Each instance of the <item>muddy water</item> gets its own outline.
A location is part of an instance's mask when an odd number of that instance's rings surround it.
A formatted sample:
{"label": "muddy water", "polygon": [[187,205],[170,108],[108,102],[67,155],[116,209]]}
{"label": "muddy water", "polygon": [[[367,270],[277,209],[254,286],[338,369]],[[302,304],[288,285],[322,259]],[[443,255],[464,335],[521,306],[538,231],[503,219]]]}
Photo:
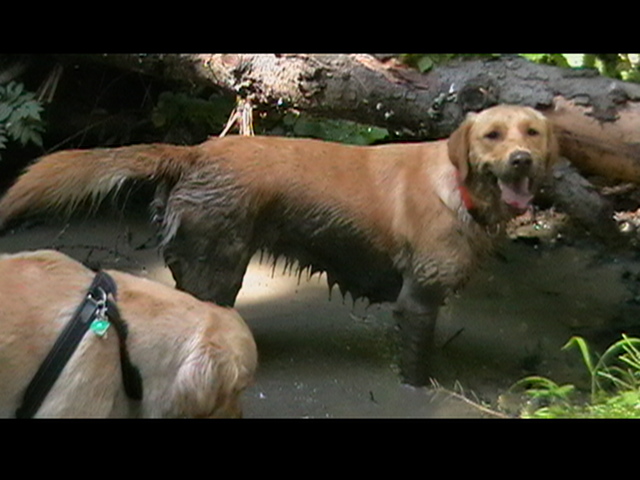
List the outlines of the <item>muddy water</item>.
{"label": "muddy water", "polygon": [[[394,329],[389,306],[370,306],[342,298],[336,289],[330,297],[324,278],[316,276],[308,281],[282,272],[282,265],[253,262],[236,306],[252,329],[259,347],[260,365],[256,381],[244,398],[246,418],[491,418],[504,416],[496,411],[499,396],[524,375],[536,374],[579,385],[587,379],[577,352],[560,351],[562,346],[574,333],[591,333],[613,328],[637,328],[628,300],[634,295],[627,279],[640,271],[640,263],[631,258],[602,257],[595,248],[562,246],[541,248],[514,242],[507,244],[499,257],[491,259],[466,288],[443,309],[438,327],[438,350],[433,388],[412,388],[400,383],[397,370]],[[40,225],[14,231],[0,237],[0,253],[40,248],[55,248],[91,265],[124,270],[170,284],[174,282],[155,248],[135,249],[154,236],[144,220],[100,219],[77,220],[70,224]]]}

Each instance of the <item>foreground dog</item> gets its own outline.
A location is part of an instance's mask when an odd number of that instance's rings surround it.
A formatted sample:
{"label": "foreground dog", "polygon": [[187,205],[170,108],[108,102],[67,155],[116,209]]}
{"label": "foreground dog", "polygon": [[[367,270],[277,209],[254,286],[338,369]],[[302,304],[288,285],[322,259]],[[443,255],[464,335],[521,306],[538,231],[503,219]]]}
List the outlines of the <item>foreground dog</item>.
{"label": "foreground dog", "polygon": [[[36,417],[236,417],[240,415],[240,394],[253,378],[257,356],[254,340],[243,320],[232,310],[200,301],[185,293],[160,284],[117,271],[107,271],[118,287],[117,305],[127,329],[126,344],[129,359],[141,376],[142,400],[129,400],[124,391],[118,335],[110,329],[102,338],[90,331],[86,333],[36,413]],[[13,417],[23,401],[25,390],[83,298],[95,274],[81,264],[58,252],[43,250],[0,257],[0,417]]]}
{"label": "foreground dog", "polygon": [[507,219],[527,208],[533,194],[553,161],[557,148],[552,129],[543,115],[533,109],[514,106],[497,106],[469,116],[447,141],[362,147],[311,140],[270,137],[216,137],[196,146],[146,145],[82,151],[63,151],[42,158],[23,175],[0,202],[0,224],[28,213],[51,209],[74,209],[85,199],[99,200],[128,180],[146,180],[158,185],[153,205],[160,223],[165,259],[180,289],[224,305],[233,305],[252,254],[260,249],[297,261],[301,270],[325,271],[331,288],[336,283],[343,292],[375,302],[395,302],[395,314],[402,334],[401,370],[406,382],[420,385],[428,381],[428,361],[438,309],[449,293],[462,285],[482,255],[489,251]]}

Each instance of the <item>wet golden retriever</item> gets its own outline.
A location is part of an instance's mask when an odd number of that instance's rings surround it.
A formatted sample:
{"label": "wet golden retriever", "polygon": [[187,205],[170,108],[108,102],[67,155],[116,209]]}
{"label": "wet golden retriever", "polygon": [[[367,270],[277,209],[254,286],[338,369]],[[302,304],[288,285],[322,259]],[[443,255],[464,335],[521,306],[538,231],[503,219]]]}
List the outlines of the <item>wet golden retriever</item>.
{"label": "wet golden retriever", "polygon": [[554,160],[557,149],[551,126],[542,114],[529,107],[501,105],[470,115],[448,140],[369,146],[351,146],[315,140],[272,137],[228,137],[211,139],[197,146],[143,145],[106,149],[63,151],[44,157],[19,178],[0,203],[0,224],[31,212],[55,209],[75,209],[82,200],[99,200],[131,179],[156,183],[155,217],[160,223],[165,259],[179,287],[203,299],[233,306],[251,256],[259,249],[297,261],[301,270],[325,271],[330,286],[337,284],[342,292],[374,302],[395,302],[395,314],[400,328],[402,348],[400,362],[404,380],[415,385],[427,383],[429,358],[437,311],[447,295],[464,283],[480,258],[489,250],[508,219],[527,208],[536,188]]}
{"label": "wet golden retriever", "polygon": [[[123,385],[118,335],[111,328],[103,338],[88,330],[34,416],[41,418],[204,417],[236,417],[241,415],[240,394],[252,381],[257,361],[256,345],[248,328],[235,311],[198,300],[184,292],[118,271],[108,272],[117,285],[117,305],[128,331],[126,346],[131,362],[139,372],[142,383],[142,400],[127,399]],[[63,254],[47,250],[0,256],[0,418],[14,417],[23,400],[27,386],[84,297],[95,273]]]}

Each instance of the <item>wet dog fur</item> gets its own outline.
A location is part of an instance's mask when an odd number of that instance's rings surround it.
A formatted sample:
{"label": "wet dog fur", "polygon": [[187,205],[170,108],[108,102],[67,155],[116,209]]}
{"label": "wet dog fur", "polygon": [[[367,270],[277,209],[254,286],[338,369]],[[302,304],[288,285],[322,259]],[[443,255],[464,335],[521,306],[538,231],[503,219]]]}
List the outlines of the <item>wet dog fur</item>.
{"label": "wet dog fur", "polygon": [[84,200],[98,201],[130,180],[152,181],[158,188],[153,204],[160,227],[164,255],[178,288],[223,305],[233,306],[252,254],[261,249],[296,262],[301,271],[326,271],[328,282],[355,298],[365,297],[372,302],[393,302],[401,340],[401,369],[404,380],[412,384],[426,384],[429,376],[428,366],[438,308],[452,291],[460,289],[485,253],[491,250],[506,221],[528,207],[531,197],[557,155],[557,144],[550,124],[540,112],[528,107],[501,105],[468,116],[448,140],[368,146],[352,146],[308,139],[233,136],[211,139],[195,147],[158,144],[105,149],[61,151],[45,157],[28,169],[0,202],[0,223],[43,210],[75,209]]}
{"label": "wet dog fur", "polygon": [[[158,283],[117,271],[107,270],[118,285],[117,305],[128,328],[127,346],[132,362],[141,373],[144,393],[141,401],[129,400],[124,393],[117,334],[111,328],[103,339],[88,331],[35,415],[40,418],[217,417],[237,417],[241,415],[241,392],[252,382],[257,360],[256,346],[249,329],[235,311],[198,300],[188,294]],[[95,274],[78,262],[56,251],[41,250],[0,256],[0,397],[0,418],[13,417],[22,400],[26,388],[64,326],[82,301]]]}

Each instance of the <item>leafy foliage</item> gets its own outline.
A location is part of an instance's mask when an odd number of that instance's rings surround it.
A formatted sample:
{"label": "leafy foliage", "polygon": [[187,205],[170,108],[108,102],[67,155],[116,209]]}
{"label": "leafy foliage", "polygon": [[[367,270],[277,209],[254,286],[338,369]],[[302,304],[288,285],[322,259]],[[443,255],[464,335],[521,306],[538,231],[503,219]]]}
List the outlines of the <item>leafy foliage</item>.
{"label": "leafy foliage", "polygon": [[535,402],[529,402],[536,407],[523,409],[523,416],[534,418],[640,418],[640,339],[622,335],[622,339],[614,343],[600,356],[596,358],[583,338],[573,336],[562,349],[567,349],[577,347],[581,354],[583,362],[591,378],[590,401],[582,406],[571,401],[571,395],[576,389],[571,385],[559,385],[548,379],[536,376],[524,378],[515,384],[512,389],[525,388],[525,393]]}
{"label": "leafy foliage", "polygon": [[[285,129],[289,129],[292,135],[318,138],[337,142],[359,144],[370,144],[384,139],[389,136],[389,132],[384,129],[345,121],[314,118],[304,114],[292,113],[285,116],[283,124]],[[549,53],[545,54],[521,54],[526,58],[535,62],[567,68],[596,68],[601,74],[629,81],[640,81],[640,55],[630,54],[576,54]],[[440,64],[445,63],[457,57],[472,58],[490,58],[499,56],[499,54],[401,54],[399,57],[402,62],[415,68],[422,72],[426,72]]]}
{"label": "leafy foliage", "polygon": [[[283,115],[268,115],[260,117],[264,125],[260,129],[263,134],[280,134],[316,138],[344,143],[365,145],[375,143],[389,138],[389,133],[386,129],[347,121],[318,118],[300,112],[289,112]],[[221,130],[234,106],[233,99],[226,97],[215,97],[203,99],[184,93],[164,92],[160,97],[152,115],[153,124],[157,127],[169,130],[177,127],[209,133]],[[544,53],[542,54],[520,54],[531,61],[567,68],[594,68],[606,75],[630,81],[640,81],[640,55],[630,54],[578,54]],[[399,54],[399,60],[425,73],[438,65],[456,58],[494,58],[501,54]]]}
{"label": "leafy foliage", "polygon": [[584,363],[588,370],[591,377],[591,393],[592,401],[596,401],[599,394],[606,392],[612,387],[624,391],[640,390],[640,350],[638,350],[640,339],[630,337],[623,335],[621,340],[610,346],[594,364],[592,355],[586,342],[580,337],[572,337],[568,343],[562,348],[566,349],[577,345],[582,355]]}
{"label": "leafy foliage", "polygon": [[42,133],[45,127],[41,117],[43,108],[40,102],[36,100],[34,93],[26,91],[22,83],[11,82],[5,85],[0,85],[0,149],[5,149],[9,140],[19,141],[23,146],[30,142],[42,146]]}
{"label": "leafy foliage", "polygon": [[349,144],[366,145],[385,139],[389,134],[388,130],[377,127],[359,124],[354,122],[339,120],[321,119],[302,114],[294,113],[286,114],[283,120],[283,125],[293,136],[309,137]]}
{"label": "leafy foliage", "polygon": [[[203,130],[209,133],[220,131],[225,124],[234,106],[233,100],[227,97],[213,97],[209,99],[203,99],[184,93],[162,92],[151,116],[154,124],[157,128],[169,129],[181,126],[191,130],[198,129]],[[275,133],[294,136],[309,137],[345,143],[362,145],[374,143],[387,137],[390,133],[385,129],[347,121],[316,118],[306,114],[295,112],[289,112],[281,116],[275,115],[268,121],[263,121],[264,125],[260,130],[265,134],[271,134]]]}
{"label": "leafy foliage", "polygon": [[619,53],[602,54],[556,54],[523,54],[523,56],[534,62],[569,68],[590,68],[598,70],[600,74],[610,77],[627,81],[636,82],[640,81],[640,54]]}
{"label": "leafy foliage", "polygon": [[158,101],[152,113],[152,121],[156,127],[168,130],[177,127],[184,127],[188,129],[203,129],[209,132],[221,129],[224,125],[233,106],[233,100],[226,97],[213,96],[207,99],[199,98],[183,92],[172,92],[168,91],[160,94]]}

